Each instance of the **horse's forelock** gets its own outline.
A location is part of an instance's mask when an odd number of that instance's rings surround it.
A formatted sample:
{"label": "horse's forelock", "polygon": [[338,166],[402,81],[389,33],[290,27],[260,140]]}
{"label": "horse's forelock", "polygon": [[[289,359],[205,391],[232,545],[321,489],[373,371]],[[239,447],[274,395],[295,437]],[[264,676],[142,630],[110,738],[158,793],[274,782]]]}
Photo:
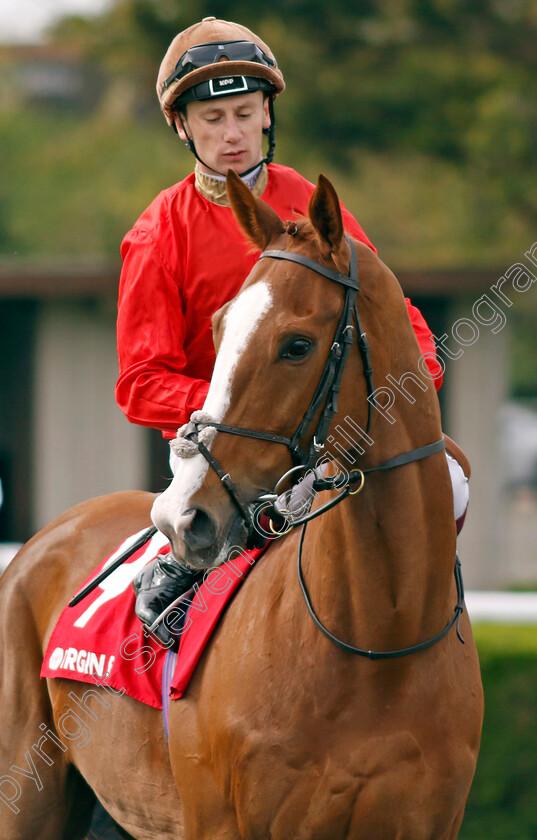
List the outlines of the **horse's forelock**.
{"label": "horse's forelock", "polygon": [[293,220],[289,220],[284,223],[285,227],[285,231],[291,238],[290,244],[293,251],[296,245],[306,245],[310,250],[307,255],[320,262],[330,256],[337,270],[346,275],[348,268],[349,253],[348,247],[344,240],[337,253],[332,252],[323,247],[318,235],[309,217],[304,216],[300,216]]}
{"label": "horse's forelock", "polygon": [[298,241],[302,240],[307,241],[311,241],[315,240],[315,233],[312,224],[308,217],[304,216],[299,216],[293,220],[289,220],[285,222],[286,233]]}

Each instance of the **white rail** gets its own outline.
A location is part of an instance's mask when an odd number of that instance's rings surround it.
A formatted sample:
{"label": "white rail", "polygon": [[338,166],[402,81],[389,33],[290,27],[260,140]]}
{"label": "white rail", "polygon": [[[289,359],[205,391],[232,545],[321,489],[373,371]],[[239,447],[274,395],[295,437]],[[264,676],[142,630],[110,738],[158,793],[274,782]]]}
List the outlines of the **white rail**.
{"label": "white rail", "polygon": [[482,621],[512,624],[537,624],[537,592],[472,591],[468,591],[465,598],[467,607],[471,620],[475,622]]}
{"label": "white rail", "polygon": [[4,571],[7,566],[21,546],[21,543],[0,543],[0,574]]}
{"label": "white rail", "polygon": [[[475,622],[482,621],[515,624],[537,624],[537,592],[471,591],[467,591],[465,600],[470,618]],[[9,543],[0,544],[0,574],[8,564],[21,544]]]}

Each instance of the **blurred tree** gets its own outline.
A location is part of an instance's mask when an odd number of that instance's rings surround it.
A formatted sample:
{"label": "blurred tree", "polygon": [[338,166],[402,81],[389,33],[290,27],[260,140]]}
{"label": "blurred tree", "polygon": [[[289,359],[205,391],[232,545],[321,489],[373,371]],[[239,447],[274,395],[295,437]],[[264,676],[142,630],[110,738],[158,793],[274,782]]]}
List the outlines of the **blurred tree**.
{"label": "blurred tree", "polygon": [[[17,200],[29,220],[48,189],[55,193],[54,205],[49,210],[49,228],[62,228],[61,213],[67,212],[74,251],[93,222],[86,248],[106,250],[158,189],[181,177],[191,164],[161,120],[155,98],[154,84],[159,61],[175,33],[208,14],[242,21],[271,43],[289,85],[278,107],[278,159],[296,166],[312,179],[323,169],[340,184],[347,202],[391,262],[410,266],[507,262],[532,242],[537,206],[537,185],[530,175],[537,150],[536,0],[366,0],[276,0],[261,6],[242,0],[117,0],[102,15],[89,18],[67,16],[50,30],[50,44],[72,52],[98,77],[107,79],[96,107],[85,107],[75,125],[66,113],[32,106],[32,126],[41,125],[39,148],[26,135],[32,130],[26,122],[18,125],[18,144],[30,148],[22,169],[37,168],[31,187],[18,182],[14,121],[0,129],[12,156],[4,192],[9,207],[8,191],[20,190]],[[65,248],[68,236],[42,233],[30,224],[31,250]],[[11,224],[23,237],[24,218]]]}
{"label": "blurred tree", "polygon": [[122,102],[139,113],[153,107],[155,71],[170,40],[181,29],[208,14],[238,20],[255,29],[271,43],[288,80],[284,126],[293,141],[303,145],[306,135],[325,157],[342,170],[356,163],[356,149],[428,155],[458,164],[492,200],[505,202],[531,224],[537,216],[537,185],[528,176],[537,152],[537,6],[534,0],[396,0],[389,4],[374,0],[351,3],[346,0],[273,0],[269,6],[255,6],[248,0],[193,0],[188,5],[170,0],[118,0],[103,16],[90,19],[66,18],[51,31],[55,43],[76,43],[83,57],[99,63],[111,78],[123,82],[110,89],[117,108]]}
{"label": "blurred tree", "polygon": [[[14,95],[7,81],[0,82],[0,142],[3,153],[3,177],[0,183],[0,251],[4,253],[49,254],[117,253],[122,236],[156,193],[186,175],[193,163],[161,118],[155,96],[155,74],[168,44],[178,31],[208,15],[241,21],[271,44],[286,77],[287,89],[277,107],[277,160],[295,166],[313,181],[321,170],[333,179],[344,201],[365,227],[387,262],[399,267],[502,266],[517,260],[536,238],[537,184],[533,173],[537,150],[537,0],[330,0],[275,0],[262,6],[246,0],[117,0],[99,17],[67,16],[52,28],[48,37],[51,48],[70,52],[85,70],[86,87],[75,108]],[[518,394],[537,393],[537,339],[534,328],[535,302],[526,295],[517,307],[513,382]]]}

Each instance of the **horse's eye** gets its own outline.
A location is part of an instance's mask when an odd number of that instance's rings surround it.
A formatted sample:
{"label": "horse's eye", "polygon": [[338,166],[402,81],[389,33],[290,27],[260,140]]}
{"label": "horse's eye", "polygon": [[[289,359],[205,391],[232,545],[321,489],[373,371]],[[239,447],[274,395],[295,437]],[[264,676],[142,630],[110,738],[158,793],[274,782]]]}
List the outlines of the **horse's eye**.
{"label": "horse's eye", "polygon": [[305,338],[294,338],[281,349],[279,358],[291,360],[300,360],[306,357],[310,351],[313,345],[311,341]]}

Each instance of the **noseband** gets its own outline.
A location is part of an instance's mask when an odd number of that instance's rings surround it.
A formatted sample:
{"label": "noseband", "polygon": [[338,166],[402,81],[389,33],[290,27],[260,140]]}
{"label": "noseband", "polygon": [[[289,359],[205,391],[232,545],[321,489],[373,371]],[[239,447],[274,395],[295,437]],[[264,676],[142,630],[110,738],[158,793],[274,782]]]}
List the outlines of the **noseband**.
{"label": "noseband", "polygon": [[[349,275],[345,275],[329,268],[303,255],[282,250],[266,250],[258,257],[290,261],[305,267],[345,288],[345,299],[342,312],[323,371],[311,402],[296,430],[291,438],[266,432],[193,418],[181,431],[181,437],[192,442],[218,476],[243,520],[248,533],[247,548],[266,543],[265,537],[259,542],[260,533],[256,531],[254,516],[231,478],[199,437],[200,432],[207,428],[226,433],[284,445],[289,449],[294,467],[286,475],[301,470],[306,472],[312,469],[324,447],[332,419],[337,410],[342,377],[353,341],[353,333],[355,329],[366,384],[368,408],[366,435],[371,427],[372,411],[375,401],[370,351],[366,335],[362,330],[357,307],[357,296],[360,288],[356,250],[350,238],[346,236],[350,249]],[[353,470],[347,475],[343,487],[339,478],[317,478],[312,485],[314,490],[340,490],[337,496],[311,513],[293,518],[287,531],[298,525],[303,525],[298,554],[298,571],[299,581],[309,613],[317,626],[331,641],[345,651],[372,659],[384,659],[404,656],[424,650],[442,639],[456,622],[459,639],[463,642],[458,626],[464,603],[464,594],[459,561],[456,557],[455,570],[458,600],[452,617],[441,632],[419,644],[393,651],[374,651],[357,648],[342,641],[328,631],[314,611],[303,577],[301,565],[302,548],[307,522],[333,507],[346,497],[362,490],[367,473],[391,469],[420,460],[443,450],[446,443],[443,438],[438,441],[403,453],[367,470]],[[304,453],[301,443],[321,407],[323,407],[309,447]],[[261,499],[276,501],[276,494],[268,494]],[[351,490],[351,486],[358,482],[358,490]]]}

